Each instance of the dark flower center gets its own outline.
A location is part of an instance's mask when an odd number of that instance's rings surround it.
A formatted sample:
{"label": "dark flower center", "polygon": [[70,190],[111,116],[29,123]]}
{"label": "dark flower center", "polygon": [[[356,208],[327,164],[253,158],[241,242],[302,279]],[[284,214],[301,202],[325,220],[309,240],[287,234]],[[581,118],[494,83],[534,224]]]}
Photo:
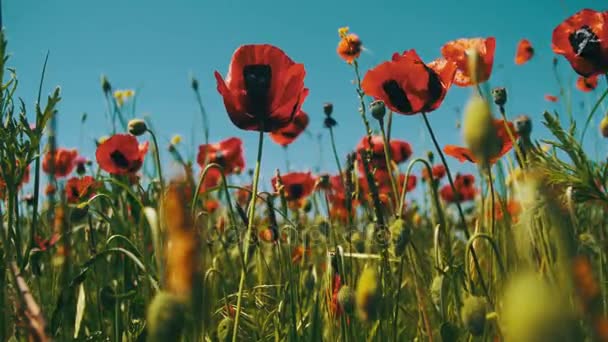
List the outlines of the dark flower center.
{"label": "dark flower center", "polygon": [[130,165],[129,161],[121,151],[117,150],[114,150],[110,155],[111,160],[120,168],[127,169]]}
{"label": "dark flower center", "polygon": [[78,198],[80,197],[80,194],[76,186],[72,186],[71,189],[71,193],[72,197],[77,199]]}
{"label": "dark flower center", "polygon": [[251,112],[255,115],[267,115],[269,101],[268,97],[271,85],[272,75],[272,71],[270,65],[258,64],[253,65],[246,65],[243,70],[243,75]]}
{"label": "dark flower center", "polygon": [[288,186],[288,197],[291,199],[297,199],[301,198],[304,192],[304,188],[302,184],[293,184]]}
{"label": "dark flower center", "polygon": [[224,153],[221,151],[216,151],[212,156],[210,162],[219,164],[220,166],[225,167],[226,161],[226,159]]}
{"label": "dark flower center", "polygon": [[428,93],[428,97],[424,107],[428,111],[441,97],[443,91],[443,87],[440,79],[438,75],[434,70],[427,66],[426,65],[426,69],[429,77],[427,87]]}
{"label": "dark flower center", "polygon": [[391,104],[401,112],[408,113],[412,111],[412,106],[404,91],[395,80],[391,80],[384,82],[382,86],[384,91],[387,95]]}
{"label": "dark flower center", "polygon": [[601,55],[601,49],[600,40],[598,36],[593,32],[589,26],[585,25],[580,28],[574,32],[570,34],[569,39],[570,44],[577,56],[594,61],[599,59]]}

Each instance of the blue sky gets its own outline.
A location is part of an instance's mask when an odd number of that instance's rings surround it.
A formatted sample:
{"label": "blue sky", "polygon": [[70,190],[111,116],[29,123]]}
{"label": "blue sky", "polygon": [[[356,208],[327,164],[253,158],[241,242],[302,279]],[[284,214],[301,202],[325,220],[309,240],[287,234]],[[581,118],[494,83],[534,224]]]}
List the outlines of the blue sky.
{"label": "blue sky", "polygon": [[[305,64],[307,72],[306,83],[311,92],[303,107],[311,117],[310,136],[303,136],[288,149],[293,169],[313,169],[322,157],[321,170],[335,170],[326,130],[322,128],[324,102],[333,102],[338,125],[336,130],[339,153],[343,156],[354,147],[364,132],[357,108],[358,101],[352,84],[353,70],[335,55],[338,27],[347,26],[360,36],[367,50],[360,58],[363,71],[389,58],[393,52],[415,48],[425,61],[437,58],[444,42],[462,37],[495,36],[497,41],[496,59],[490,86],[507,86],[509,93],[508,116],[526,113],[533,118],[536,138],[547,134],[539,120],[544,110],[563,110],[563,101],[555,104],[544,101],[545,93],[558,94],[558,87],[552,74],[551,34],[554,27],[568,16],[583,8],[606,9],[605,2],[597,0],[539,0],[485,1],[481,0],[441,1],[386,0],[370,1],[285,1],[255,0],[193,1],[113,0],[98,1],[64,0],[59,1],[7,0],[2,5],[11,56],[9,64],[17,69],[20,82],[19,94],[32,111],[45,53],[50,52],[44,92],[49,94],[55,86],[61,86],[63,99],[59,107],[58,130],[60,147],[76,147],[85,155],[94,158],[93,139],[109,133],[100,81],[101,74],[107,75],[114,88],[132,88],[138,90],[136,116],[149,115],[164,145],[172,135],[179,133],[184,137],[183,151],[189,153],[190,147],[204,142],[195,98],[190,88],[190,75],[198,77],[203,98],[210,120],[212,142],[232,135],[244,139],[248,167],[254,167],[257,133],[238,130],[229,120],[215,86],[213,70],[225,74],[233,51],[240,45],[251,43],[270,43],[280,47],[295,60]],[[456,124],[459,116],[454,108],[463,108],[471,89],[452,87],[441,109],[429,114],[441,144],[460,144],[461,140]],[[410,141],[417,155],[423,155],[432,147],[420,116],[395,116],[392,137]],[[264,151],[263,172],[266,183],[276,168],[284,169],[284,153],[267,138]],[[521,38],[529,38],[536,50],[535,59],[523,66],[515,66],[513,62],[515,46]],[[574,90],[575,109],[580,101],[587,101],[587,110],[575,110],[574,116],[582,122],[601,90],[582,95]],[[587,144],[594,155],[605,157],[605,143],[600,140],[596,123],[588,133]],[[560,58],[560,72],[567,85],[573,87],[576,76],[564,59]],[[81,134],[80,119],[85,111],[88,115],[87,124]],[[315,138],[319,132],[323,134],[321,157]],[[472,170],[467,166],[451,160],[456,169]],[[602,79],[598,88],[604,89],[606,83]]]}

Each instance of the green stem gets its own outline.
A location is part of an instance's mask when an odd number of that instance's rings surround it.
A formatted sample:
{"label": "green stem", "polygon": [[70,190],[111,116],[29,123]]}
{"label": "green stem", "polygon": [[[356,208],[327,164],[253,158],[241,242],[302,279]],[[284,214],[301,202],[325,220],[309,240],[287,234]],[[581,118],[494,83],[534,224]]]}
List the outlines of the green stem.
{"label": "green stem", "polygon": [[244,264],[241,272],[237,300],[237,306],[235,316],[232,338],[232,342],[237,342],[238,326],[239,325],[243,291],[244,291],[244,286],[249,253],[248,254],[250,237],[254,221],[255,212],[255,208],[257,200],[256,193],[257,195],[260,172],[263,145],[264,131],[260,129],[258,145],[258,149],[254,174],[252,189],[253,195],[249,207],[247,232],[246,233],[244,241]]}
{"label": "green stem", "polygon": [[365,127],[369,145],[371,150],[372,146],[372,132],[370,124],[366,116],[365,95],[361,87],[361,79],[359,69],[358,62],[356,59],[353,63],[356,79],[356,89],[360,102],[360,106],[359,111]]}
{"label": "green stem", "polygon": [[[379,120],[379,124],[381,128],[381,132],[383,140],[383,144],[385,159],[386,166],[389,171],[389,177],[393,193],[393,206],[395,207],[399,202],[399,193],[397,184],[396,184],[392,168],[392,157],[390,151],[390,141],[386,133],[384,126],[384,119]],[[407,178],[404,182],[403,188],[406,189],[407,187]],[[398,214],[401,215],[400,211]]]}
{"label": "green stem", "polygon": [[209,144],[209,125],[207,116],[206,111],[203,105],[202,98],[199,91],[198,88],[194,89],[197,101],[202,118],[203,127],[204,133],[205,144]]}
{"label": "green stem", "polygon": [[155,135],[152,130],[148,129],[148,133],[151,135],[153,142],[155,150],[154,153],[156,166],[158,174],[160,184],[161,196],[161,198],[164,193],[164,181],[163,177],[162,172],[160,157],[160,152],[159,147],[156,136]]}
{"label": "green stem", "polygon": [[[444,155],[442,150],[439,145],[427,117],[426,113],[421,113],[432,140],[444,166],[445,166],[448,179],[451,187],[454,194],[458,194],[457,190],[455,187],[451,172]],[[459,216],[461,223],[461,227],[467,239],[470,237],[470,234],[467,227],[466,222],[462,208],[459,202],[460,201],[456,201]]]}
{"label": "green stem", "polygon": [[[595,113],[599,108],[604,99],[608,96],[608,88],[607,88],[597,101],[589,114],[585,122],[584,127],[582,131],[580,142],[581,146],[583,144],[584,138],[588,127]],[[606,79],[608,83],[608,74],[606,74]]]}

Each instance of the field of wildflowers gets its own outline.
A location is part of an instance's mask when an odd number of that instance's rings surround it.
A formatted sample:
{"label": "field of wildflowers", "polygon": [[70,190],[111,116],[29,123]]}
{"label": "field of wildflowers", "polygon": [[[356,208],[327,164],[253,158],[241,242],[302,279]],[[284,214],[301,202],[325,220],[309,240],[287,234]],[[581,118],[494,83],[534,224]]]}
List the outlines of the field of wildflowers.
{"label": "field of wildflowers", "polygon": [[[581,145],[587,131],[595,129],[608,139],[608,112],[598,127],[590,127],[593,118],[600,116],[608,89],[608,23],[608,12],[584,9],[557,24],[552,33],[554,64],[567,62],[578,76],[577,91],[602,90],[579,128],[570,113],[544,112],[542,122],[552,137],[535,140],[530,117],[509,115],[508,89],[486,85],[493,69],[496,38],[460,38],[443,44],[440,58],[424,63],[414,49],[396,53],[367,71],[358,64],[364,47],[362,39],[345,27],[338,29],[336,53],[353,72],[353,93],[366,134],[347,156],[337,153],[334,132],[337,123],[331,102],[322,106],[324,129],[328,130],[337,174],[321,174],[287,169],[271,176],[271,192],[259,191],[265,142],[286,147],[304,134],[312,118],[300,108],[307,98],[306,65],[295,61],[283,49],[266,43],[238,46],[223,71],[215,71],[217,94],[223,101],[227,118],[240,130],[256,132],[259,137],[253,169],[246,169],[242,140],[237,136],[210,142],[208,118],[196,78],[191,83],[205,128],[196,158],[190,161],[181,150],[180,135],[162,147],[149,121],[130,119],[134,90],[114,88],[108,78],[102,78],[101,91],[107,102],[112,131],[98,140],[94,157],[56,145],[57,107],[61,100],[59,88],[43,98],[44,70],[34,109],[15,95],[19,81],[9,62],[7,39],[0,33],[0,341],[517,341],[608,341],[608,162],[590,158]],[[440,108],[451,87],[468,87],[471,95],[462,112],[462,146],[442,145],[427,117]],[[415,159],[410,143],[390,137],[394,121],[410,119],[399,116],[421,116],[435,150]],[[514,64],[521,65],[535,57],[533,43],[523,38],[515,50]],[[463,173],[447,165],[450,158],[477,166],[478,174]],[[170,156],[173,164],[164,166],[161,154]],[[558,96],[546,95],[546,101],[559,101]],[[422,196],[407,195],[418,187]],[[23,190],[25,183],[31,184],[32,193]]]}

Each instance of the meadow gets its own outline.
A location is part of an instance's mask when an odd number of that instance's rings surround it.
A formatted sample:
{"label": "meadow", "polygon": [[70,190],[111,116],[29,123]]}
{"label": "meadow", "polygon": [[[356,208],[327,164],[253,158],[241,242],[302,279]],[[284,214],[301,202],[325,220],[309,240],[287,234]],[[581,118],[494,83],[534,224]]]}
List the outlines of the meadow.
{"label": "meadow", "polygon": [[[364,133],[348,155],[341,155],[336,147],[338,119],[330,102],[320,105],[315,116],[301,109],[310,91],[306,86],[306,64],[293,60],[287,51],[268,43],[237,46],[232,56],[226,56],[225,70],[214,71],[215,85],[203,85],[194,77],[190,84],[204,129],[195,157],[189,157],[180,134],[164,144],[152,122],[135,112],[136,90],[115,88],[107,77],[101,79],[100,92],[107,104],[106,117],[113,129],[97,140],[94,156],[57,144],[58,108],[63,98],[59,88],[44,94],[45,63],[33,108],[18,96],[18,76],[9,59],[10,45],[2,32],[0,40],[0,341],[515,341],[608,341],[608,164],[605,156],[592,157],[582,143],[592,131],[608,139],[608,12],[584,8],[550,28],[554,68],[563,63],[577,76],[575,91],[595,94],[583,113],[569,104],[564,111],[543,112],[541,122],[510,113],[508,87],[489,87],[498,41],[493,37],[457,37],[439,47],[440,57],[425,63],[414,49],[397,51],[369,69],[360,66],[365,40],[347,27],[336,28],[336,54],[352,73],[352,96],[359,113],[348,120],[359,120]],[[331,174],[287,167],[265,176],[271,184],[260,185],[266,144],[286,147],[305,135],[311,121],[322,121],[336,172]],[[462,109],[461,145],[445,145],[429,120],[453,87],[467,88],[470,94]],[[410,142],[393,137],[396,121],[404,122],[414,117],[421,119],[434,150],[415,154]],[[246,146],[255,157],[255,165],[245,165],[244,144],[239,135],[212,140],[210,120],[228,120],[241,132],[258,136],[257,146]],[[210,119],[200,92],[209,86],[223,102],[225,112]],[[535,57],[534,44],[523,38],[513,50],[515,65],[522,66]],[[547,103],[567,101],[569,89],[559,82],[560,94],[546,94]],[[447,160],[473,165],[476,173],[462,172]],[[536,139],[533,128],[544,126],[550,136]]]}

